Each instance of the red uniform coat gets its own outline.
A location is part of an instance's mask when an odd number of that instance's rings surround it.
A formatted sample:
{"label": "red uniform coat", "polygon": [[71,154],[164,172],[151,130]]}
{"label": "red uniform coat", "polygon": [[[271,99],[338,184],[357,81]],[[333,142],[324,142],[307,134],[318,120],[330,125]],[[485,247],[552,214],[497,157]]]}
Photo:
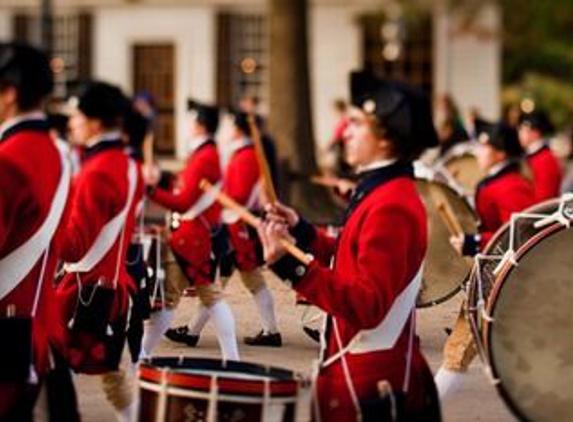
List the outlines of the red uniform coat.
{"label": "red uniform coat", "polygon": [[[173,230],[170,245],[175,254],[180,258],[180,262],[185,260],[185,266],[184,270],[190,281],[199,284],[208,284],[214,280],[214,270],[211,258],[211,241],[210,237],[211,229],[219,225],[220,215],[220,205],[215,201],[210,207],[193,220],[181,220],[179,228]],[[185,168],[179,176],[176,188],[173,192],[157,188],[151,195],[151,199],[169,209],[182,214],[189,210],[200,198],[205,193],[199,186],[202,179],[206,179],[212,184],[218,184],[221,178],[221,172],[218,152],[215,144],[211,139],[202,144],[190,154]]]}
{"label": "red uniform coat", "polygon": [[[260,170],[254,146],[252,143],[248,143],[234,151],[229,162],[225,173],[224,182],[224,192],[238,203],[252,210],[257,210],[260,205],[258,192],[260,176]],[[237,268],[241,271],[251,271],[261,265],[257,255],[257,245],[258,237],[250,232],[247,227],[242,221],[227,225],[231,244],[235,252],[235,256]]]}
{"label": "red uniform coat", "polygon": [[527,155],[527,162],[530,167],[533,174],[533,186],[535,202],[536,203],[559,196],[560,192],[560,187],[562,176],[561,168],[557,159],[550,150],[548,146],[544,146],[537,151]]}
{"label": "red uniform coat", "polygon": [[[5,133],[0,143],[0,259],[4,257],[23,244],[38,230],[46,218],[54,197],[61,175],[61,158],[53,140],[49,135],[47,123],[42,120],[27,120],[13,126]],[[63,217],[50,246],[37,313],[33,321],[33,334],[34,356],[37,370],[41,373],[48,368],[48,332],[52,329],[51,321],[54,291],[53,286],[54,272],[62,240],[64,219]],[[41,258],[25,279],[0,302],[0,315],[5,316],[8,305],[16,305],[16,316],[29,317],[31,313],[37,286],[40,276]]]}
{"label": "red uniform coat", "polygon": [[478,186],[476,193],[476,210],[481,221],[480,232],[480,246],[482,250],[495,232],[506,222],[510,219],[512,213],[518,212],[534,204],[534,193],[531,184],[520,174],[518,165],[510,164],[495,174],[484,179]]}
{"label": "red uniform coat", "polygon": [[[386,317],[396,298],[408,285],[420,269],[427,247],[427,221],[425,211],[411,176],[411,166],[395,164],[372,172],[359,184],[350,205],[350,213],[336,246],[333,240],[315,231],[309,236],[296,235],[297,239],[312,237],[311,250],[317,259],[305,270],[295,263],[293,272],[285,262],[272,266],[278,275],[291,280],[296,291],[329,314],[326,335],[327,346],[323,356],[326,360],[340,349],[332,325],[332,318],[336,319],[342,347],[346,346],[359,331],[376,327]],[[402,391],[406,368],[406,353],[409,343],[410,325],[415,322],[410,319],[393,348],[388,350],[346,355],[350,373],[359,401],[377,398],[377,381],[388,380],[395,391]],[[323,421],[354,421],[356,416],[344,375],[341,359],[321,370],[318,380],[318,398]],[[431,375],[416,340],[412,344],[411,374],[406,404],[412,415],[423,408],[428,389],[434,391]],[[328,266],[332,252],[336,258],[332,269]],[[291,258],[282,258],[286,263]]]}
{"label": "red uniform coat", "polygon": [[[66,227],[61,257],[65,262],[72,263],[77,262],[83,258],[95,241],[105,224],[121,212],[128,198],[129,183],[127,178],[129,158],[120,139],[111,139],[100,142],[86,150],[85,157],[81,170],[74,179],[70,217]],[[89,272],[79,274],[83,285],[92,285],[101,279],[106,287],[113,288],[113,282],[117,273],[117,288],[113,305],[109,318],[110,323],[121,320],[127,315],[129,303],[129,292],[137,289],[127,271],[125,263],[129,244],[131,240],[135,224],[135,216],[138,200],[143,195],[143,187],[141,175],[126,218],[124,230],[100,262]],[[76,273],[69,273],[64,276],[57,289],[58,311],[58,329],[53,337],[54,343],[73,365],[76,354],[69,349],[70,341],[67,325],[75,311]],[[86,352],[94,353],[95,358],[100,359],[99,350],[89,350],[86,346]],[[94,348],[101,345],[94,343]],[[87,372],[92,369],[81,369]]]}

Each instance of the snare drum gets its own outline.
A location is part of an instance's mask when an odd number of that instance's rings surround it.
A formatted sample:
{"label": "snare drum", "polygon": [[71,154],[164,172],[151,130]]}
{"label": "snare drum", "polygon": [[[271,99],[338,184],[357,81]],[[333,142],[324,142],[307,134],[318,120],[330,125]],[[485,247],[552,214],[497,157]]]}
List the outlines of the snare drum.
{"label": "snare drum", "polygon": [[461,288],[471,268],[472,259],[460,256],[450,243],[450,234],[439,214],[438,207],[439,203],[447,203],[451,210],[458,220],[465,233],[476,233],[478,228],[478,219],[476,213],[462,194],[446,184],[429,178],[417,177],[416,182],[418,190],[423,199],[428,217],[429,242],[424,267],[424,277],[417,303],[418,307],[432,306],[441,303],[455,295]]}
{"label": "snare drum", "polygon": [[139,422],[200,421],[250,421],[289,422],[297,420],[297,413],[299,401],[304,383],[299,376],[288,370],[250,363],[230,361],[225,362],[217,359],[179,358],[152,358],[141,363],[139,374]]}

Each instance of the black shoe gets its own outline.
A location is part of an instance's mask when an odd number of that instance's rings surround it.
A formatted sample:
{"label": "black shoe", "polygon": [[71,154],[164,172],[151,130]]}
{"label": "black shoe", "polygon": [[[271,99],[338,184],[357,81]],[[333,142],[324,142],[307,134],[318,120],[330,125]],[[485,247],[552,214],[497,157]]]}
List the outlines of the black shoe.
{"label": "black shoe", "polygon": [[282,337],[280,333],[265,333],[261,330],[256,336],[248,337],[244,337],[244,343],[251,346],[279,347],[283,346],[282,345]]}
{"label": "black shoe", "polygon": [[177,343],[181,343],[186,345],[190,347],[195,347],[198,342],[200,337],[197,335],[193,335],[189,334],[189,330],[187,326],[180,326],[178,327],[169,329],[165,332],[165,336],[172,341]]}
{"label": "black shoe", "polygon": [[318,343],[320,343],[320,331],[316,329],[314,329],[304,326],[303,329],[304,332],[313,340]]}

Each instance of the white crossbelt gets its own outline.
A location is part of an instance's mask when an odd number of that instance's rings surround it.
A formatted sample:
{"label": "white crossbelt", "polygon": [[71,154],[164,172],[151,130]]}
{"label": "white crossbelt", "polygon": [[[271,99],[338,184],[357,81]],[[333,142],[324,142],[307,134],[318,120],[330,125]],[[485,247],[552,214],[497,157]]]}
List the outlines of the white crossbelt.
{"label": "white crossbelt", "polygon": [[322,367],[328,366],[336,361],[347,353],[356,354],[388,350],[394,347],[407,322],[415,307],[418,294],[421,285],[423,272],[423,266],[421,266],[415,277],[410,282],[406,288],[397,296],[389,311],[386,316],[379,325],[372,329],[359,331],[345,347],[341,349],[335,354],[323,362]]}
{"label": "white crossbelt", "polygon": [[84,257],[79,261],[75,263],[67,263],[64,267],[67,272],[74,272],[83,273],[91,271],[103,258],[112,247],[117,239],[121,231],[125,224],[127,216],[131,206],[137,184],[137,174],[136,165],[130,158],[128,169],[128,180],[129,184],[128,195],[124,208],[111,220],[105,224],[92,245]]}
{"label": "white crossbelt", "polygon": [[217,196],[221,190],[222,186],[222,182],[218,182],[208,191],[202,194],[199,198],[182,216],[182,220],[193,220],[196,218],[213,205],[217,199]]}
{"label": "white crossbelt", "polygon": [[40,228],[22,245],[0,260],[0,301],[17,287],[20,282],[28,275],[39,259],[48,248],[59,224],[67,201],[70,186],[71,172],[70,164],[63,149],[58,147],[61,160],[62,170],[60,178],[53,201],[47,216]]}

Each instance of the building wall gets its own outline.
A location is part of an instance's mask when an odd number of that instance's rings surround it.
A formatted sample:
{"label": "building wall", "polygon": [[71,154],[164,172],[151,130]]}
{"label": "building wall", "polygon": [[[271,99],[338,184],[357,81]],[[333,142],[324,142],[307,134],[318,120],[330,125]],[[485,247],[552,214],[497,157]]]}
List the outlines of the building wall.
{"label": "building wall", "polygon": [[119,84],[129,93],[132,88],[131,48],[135,43],[172,42],[175,48],[175,83],[176,88],[174,101],[176,125],[176,151],[179,158],[184,157],[184,146],[186,137],[185,114],[186,98],[192,97],[202,101],[214,102],[216,82],[216,12],[214,8],[204,7],[170,8],[129,7],[125,8],[101,9],[94,12],[94,76]]}
{"label": "building wall", "polygon": [[0,40],[8,41],[12,35],[12,29],[11,20],[12,16],[10,12],[6,9],[0,9]]}
{"label": "building wall", "polygon": [[360,29],[356,20],[355,10],[351,7],[322,5],[316,5],[311,9],[309,34],[310,48],[311,84],[311,93],[313,109],[313,117],[315,137],[319,154],[327,147],[332,137],[333,129],[336,123],[336,117],[333,110],[333,101],[338,98],[349,100],[349,72],[357,70],[360,65],[361,56],[360,47]]}
{"label": "building wall", "polygon": [[486,6],[477,20],[477,31],[459,33],[459,18],[448,14],[442,10],[438,9],[435,15],[434,35],[436,41],[434,47],[434,63],[435,93],[443,93],[447,92],[453,95],[461,110],[466,110],[470,107],[476,106],[486,118],[497,119],[500,114],[501,68],[501,42],[498,34],[501,23],[500,11],[495,6]]}

